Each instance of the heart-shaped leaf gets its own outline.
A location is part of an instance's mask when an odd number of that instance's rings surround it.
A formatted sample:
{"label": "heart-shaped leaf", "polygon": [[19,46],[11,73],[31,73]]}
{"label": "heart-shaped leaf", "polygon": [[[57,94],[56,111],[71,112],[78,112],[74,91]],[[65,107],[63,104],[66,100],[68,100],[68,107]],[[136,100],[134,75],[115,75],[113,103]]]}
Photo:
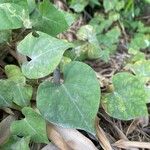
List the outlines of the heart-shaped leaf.
{"label": "heart-shaped leaf", "polygon": [[120,119],[125,120],[129,120],[137,117],[146,116],[148,115],[146,104],[148,97],[143,83],[138,80],[139,79],[135,76],[129,73],[123,72],[124,73],[119,73],[115,75],[114,75],[113,79],[114,91],[111,93],[107,94],[103,97],[102,104],[107,113],[111,116]]}
{"label": "heart-shaped leaf", "polygon": [[60,84],[60,85],[47,81],[44,82],[39,86],[37,96],[37,106],[41,113],[44,118],[50,122],[57,124],[64,127],[82,129],[90,132],[94,134],[95,133],[94,126],[95,118],[99,107],[100,97],[100,90],[99,83],[93,70],[87,65],[83,63],[74,61],[70,63],[66,65],[65,65],[63,73],[64,73],[64,83]]}
{"label": "heart-shaped leaf", "polygon": [[46,131],[46,124],[44,119],[37,113],[31,108],[29,107],[24,107],[22,110],[22,112],[25,116],[25,118],[21,120],[17,121],[14,121],[12,124],[10,129],[12,133],[13,134],[26,137],[29,136],[30,136],[32,141],[42,143],[48,143],[48,141]]}
{"label": "heart-shaped leaf", "polygon": [[22,71],[25,76],[32,79],[40,78],[52,73],[57,66],[61,60],[62,57],[65,50],[73,46],[69,43],[55,38],[50,36],[50,35],[40,32],[38,32],[36,33],[40,36],[38,37],[34,37],[31,33],[26,36],[24,40],[20,42],[17,48],[20,53],[24,55],[26,55],[31,58],[31,61],[24,63],[22,67]]}

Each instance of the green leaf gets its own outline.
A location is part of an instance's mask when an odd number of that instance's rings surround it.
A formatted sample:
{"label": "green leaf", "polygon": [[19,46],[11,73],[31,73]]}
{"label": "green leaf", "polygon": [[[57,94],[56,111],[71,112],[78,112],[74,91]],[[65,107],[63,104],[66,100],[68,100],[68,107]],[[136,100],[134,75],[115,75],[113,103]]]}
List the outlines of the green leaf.
{"label": "green leaf", "polygon": [[13,102],[22,107],[29,106],[30,104],[30,98],[31,100],[33,90],[31,86],[24,83],[16,83],[12,81],[11,84],[11,90],[13,94]]}
{"label": "green leaf", "polygon": [[12,104],[13,97],[11,92],[9,91],[11,90],[10,85],[6,80],[0,80],[0,108],[5,107],[10,107]]}
{"label": "green leaf", "polygon": [[139,79],[135,76],[131,74],[126,72],[121,72],[123,73],[119,73],[113,76],[113,80],[114,90],[112,93],[107,94],[103,97],[102,104],[107,113],[111,116],[118,119],[127,120],[133,119],[139,117],[146,116],[148,115],[146,103],[148,98],[148,96],[146,92],[144,84],[138,80]]}
{"label": "green leaf", "polygon": [[17,49],[21,54],[26,55],[31,58],[31,61],[27,62],[22,65],[22,71],[25,76],[31,79],[34,79],[43,77],[51,73],[52,73],[59,63],[62,57],[65,50],[73,46],[73,45],[62,40],[57,39],[47,34],[41,32],[37,32],[37,33],[39,36],[40,37],[35,37],[31,34],[33,33],[28,34],[19,44],[17,48]]}
{"label": "green leaf", "polygon": [[23,27],[23,26],[27,28],[30,28],[31,26],[29,19],[29,16],[28,11],[24,5],[19,5],[14,2],[15,3],[1,3],[0,6],[0,18],[1,22],[0,26],[0,30],[4,30],[15,29]]}
{"label": "green leaf", "polygon": [[99,34],[97,37],[99,41],[100,46],[103,51],[101,51],[101,55],[100,58],[106,62],[108,62],[110,55],[114,54],[117,49],[117,46],[119,41],[119,37],[121,34],[121,32],[118,26],[116,26],[114,27],[108,31],[107,32],[106,34]]}
{"label": "green leaf", "polygon": [[26,84],[26,80],[21,71],[19,67],[15,65],[7,65],[5,68],[5,72],[8,78],[7,82],[10,82],[8,83],[10,86],[10,93],[12,93],[13,98],[13,102],[20,106],[24,107],[29,105],[30,103],[30,98],[31,100],[33,90],[31,86]]}
{"label": "green leaf", "polygon": [[39,6],[38,10],[34,11],[34,12],[31,17],[33,28],[34,26],[34,29],[44,32],[53,36],[55,36],[60,33],[65,31],[66,29],[67,31],[68,25],[64,16],[62,12],[56,9],[48,0],[45,0],[39,4]]}
{"label": "green leaf", "polygon": [[6,144],[0,146],[0,149],[5,150],[30,150],[29,145],[30,137],[25,137],[27,138],[22,137],[24,138],[19,138],[15,136],[13,136],[6,142],[8,143],[4,143]]}
{"label": "green leaf", "polygon": [[92,59],[97,58],[101,57],[100,56],[101,48],[100,50],[98,39],[97,41],[96,33],[93,27],[94,26],[88,25],[84,25],[86,26],[82,26],[78,31],[77,34],[77,38],[80,40],[87,41],[89,42],[88,47],[89,47],[87,51],[88,55],[88,58]]}
{"label": "green leaf", "polygon": [[94,134],[95,134],[94,124],[96,115],[99,107],[100,97],[100,90],[99,83],[93,70],[87,65],[83,63],[74,61],[64,66],[64,82],[59,85],[51,82],[50,81],[46,81],[41,84],[40,85],[38,89],[37,96],[37,106],[41,113],[44,118],[50,122],[64,127],[82,129]]}
{"label": "green leaf", "polygon": [[107,12],[115,8],[116,2],[118,0],[104,0],[103,2],[103,6],[105,10],[105,12]]}
{"label": "green leaf", "polygon": [[110,11],[108,20],[112,21],[112,22],[116,21],[120,19],[120,14],[115,12],[111,12]]}
{"label": "green leaf", "polygon": [[140,80],[146,83],[147,82],[150,80],[150,61],[148,60],[141,60],[136,62],[133,64],[131,64],[127,67],[131,67],[130,68],[136,75]]}
{"label": "green leaf", "polygon": [[83,11],[86,6],[88,5],[89,1],[90,0],[81,0],[75,1],[77,0],[71,0],[70,5],[70,9],[71,7],[74,11],[79,13]]}
{"label": "green leaf", "polygon": [[134,54],[136,54],[140,49],[144,49],[148,47],[150,47],[150,36],[148,35],[143,34],[141,33],[137,33],[136,35],[135,33],[134,39],[133,37],[129,45],[129,53]]}
{"label": "green leaf", "polygon": [[11,126],[10,131],[11,129],[12,134],[20,136],[28,137],[29,135],[30,137],[33,142],[40,143],[47,143],[49,142],[47,138],[46,128],[46,124],[44,119],[37,113],[31,108],[29,107],[24,107],[22,110],[22,112],[25,116],[25,118],[21,120],[17,121],[14,121]]}
{"label": "green leaf", "polygon": [[8,78],[12,80],[18,80],[19,78],[23,78],[24,76],[21,71],[19,67],[15,65],[6,65],[5,68],[5,72]]}

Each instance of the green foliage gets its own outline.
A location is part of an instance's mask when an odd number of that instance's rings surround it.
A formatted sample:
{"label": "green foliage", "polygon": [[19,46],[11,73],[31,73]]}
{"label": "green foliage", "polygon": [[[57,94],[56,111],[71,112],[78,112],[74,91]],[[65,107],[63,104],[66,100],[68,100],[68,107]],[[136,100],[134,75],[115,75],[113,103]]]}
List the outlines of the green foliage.
{"label": "green foliage", "polygon": [[24,107],[30,105],[30,100],[32,96],[32,87],[30,85],[26,84],[26,80],[22,73],[21,72],[20,68],[14,65],[9,65],[5,67],[5,71],[7,75],[8,79],[6,80],[0,80],[1,84],[0,85],[1,90],[0,91],[0,107],[13,107],[13,103],[17,104],[19,106]]}
{"label": "green foliage", "polygon": [[20,53],[24,55],[26,55],[31,58],[31,61],[27,62],[25,62],[22,66],[22,70],[25,76],[31,79],[34,79],[43,77],[53,72],[54,70],[60,62],[61,59],[65,50],[73,46],[72,45],[72,44],[66,42],[55,38],[50,36],[50,35],[37,31],[38,37],[34,37],[31,33],[26,36],[25,39],[20,42],[17,48]]}
{"label": "green foliage", "polygon": [[[46,130],[46,122],[50,122],[56,125],[68,128],[82,129],[95,135],[95,129],[94,125],[97,112],[100,104],[111,117],[123,120],[128,120],[149,115],[146,104],[150,102],[150,89],[147,85],[150,80],[150,61],[145,59],[145,52],[149,52],[150,42],[150,27],[141,21],[139,14],[141,15],[145,7],[149,2],[149,0],[140,1],[128,0],[105,0],[101,1],[97,0],[68,0],[67,5],[72,9],[66,11],[62,10],[47,0],[40,1],[28,0],[0,0],[0,53],[6,49],[17,60],[20,55],[26,59],[18,60],[20,67],[12,64],[0,68],[6,75],[6,79],[0,79],[0,108],[4,110],[8,107],[12,110],[18,110],[13,113],[20,114],[19,118],[11,124],[11,133],[10,138],[1,145],[0,149],[9,150],[30,150],[30,143],[49,143]],[[113,88],[111,92],[102,93],[102,100],[100,100],[101,96],[100,86],[95,73],[92,68],[80,61],[88,61],[99,59],[109,63],[110,57],[122,46],[127,49],[130,57],[124,64],[123,69],[131,73],[123,72],[112,75],[112,86]],[[75,29],[75,36],[71,26],[79,18],[83,19],[74,24],[73,29]],[[13,49],[16,44],[17,54]],[[67,38],[72,41],[68,43]],[[21,118],[24,114],[25,118]]]}
{"label": "green foliage", "polygon": [[102,100],[102,104],[107,113],[113,117],[124,120],[128,120],[143,116],[147,116],[148,114],[146,104],[148,97],[148,95],[143,84],[140,80],[130,73],[123,72],[115,75],[113,77],[112,82],[113,80],[114,91],[105,95]]}
{"label": "green foliage", "polygon": [[11,126],[11,128],[10,128],[13,135],[17,135],[26,137],[30,137],[32,141],[36,142],[47,143],[48,143],[48,141],[46,131],[46,124],[44,119],[36,112],[31,108],[29,107],[24,107],[22,110],[22,112],[25,116],[25,118],[21,120],[17,121],[14,121]]}
{"label": "green foliage", "polygon": [[[40,85],[38,89],[37,98],[37,107],[40,111],[43,117],[50,122],[60,125],[64,127],[73,128],[83,129],[92,133],[95,134],[94,123],[96,114],[99,106],[100,98],[100,93],[99,84],[96,78],[96,76],[92,69],[87,65],[83,63],[74,61],[70,63],[65,66],[63,71],[64,75],[64,82],[59,85],[55,83],[49,82],[51,81],[46,81],[41,84]],[[76,74],[76,76],[73,75]]]}

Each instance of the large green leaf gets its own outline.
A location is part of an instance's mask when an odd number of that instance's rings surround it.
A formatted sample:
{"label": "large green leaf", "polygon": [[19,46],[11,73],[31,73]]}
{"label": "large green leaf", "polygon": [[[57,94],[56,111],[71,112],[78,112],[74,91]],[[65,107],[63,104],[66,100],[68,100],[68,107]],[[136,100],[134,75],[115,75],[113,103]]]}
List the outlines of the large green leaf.
{"label": "large green leaf", "polygon": [[100,97],[100,90],[99,83],[93,70],[87,65],[83,63],[74,61],[70,63],[66,65],[65,65],[63,73],[64,73],[64,82],[59,85],[51,82],[50,81],[46,81],[41,84],[38,89],[37,98],[37,106],[41,113],[44,118],[50,122],[65,127],[82,129],[90,132],[94,134],[95,133],[94,126],[95,118],[99,107]]}
{"label": "large green leaf", "polygon": [[56,9],[48,0],[45,0],[39,4],[39,8],[31,15],[32,24],[35,29],[40,31],[44,32],[53,36],[55,36],[60,33],[65,31],[68,27],[68,25],[64,16],[62,12]]}
{"label": "large green leaf", "polygon": [[102,104],[107,113],[111,116],[116,118],[124,120],[128,120],[139,117],[148,115],[146,104],[148,97],[147,93],[146,92],[144,84],[138,80],[135,76],[129,73],[123,72],[115,75],[114,75],[113,79],[114,91],[111,93],[107,94],[103,97]]}
{"label": "large green leaf", "polygon": [[22,112],[25,116],[25,118],[21,120],[17,121],[14,121],[12,124],[10,129],[12,133],[13,134],[26,137],[30,136],[32,141],[41,143],[48,143],[47,135],[46,130],[46,124],[44,119],[37,113],[31,108],[29,107],[24,107],[22,110]]}
{"label": "large green leaf", "polygon": [[27,138],[22,137],[24,138],[19,138],[15,136],[11,136],[13,137],[9,137],[11,138],[4,144],[0,146],[0,149],[3,150],[30,150],[29,145],[30,137],[25,137]]}
{"label": "large green leaf", "polygon": [[1,1],[0,6],[0,18],[1,22],[0,26],[0,30],[2,30],[15,29],[23,27],[23,26],[27,28],[31,27],[31,24],[29,20],[29,16],[28,11],[26,6],[27,6],[25,2],[25,0],[22,0],[18,5],[17,1],[8,1],[8,3],[2,3]]}
{"label": "large green leaf", "polygon": [[31,61],[24,63],[22,67],[22,70],[25,76],[32,79],[40,78],[52,73],[59,63],[62,57],[65,50],[73,46],[72,45],[72,44],[66,42],[55,38],[50,36],[50,35],[40,32],[37,32],[38,35],[39,33],[39,37],[34,37],[31,33],[26,36],[24,40],[20,42],[17,48],[20,53],[24,55],[26,55],[31,58]]}

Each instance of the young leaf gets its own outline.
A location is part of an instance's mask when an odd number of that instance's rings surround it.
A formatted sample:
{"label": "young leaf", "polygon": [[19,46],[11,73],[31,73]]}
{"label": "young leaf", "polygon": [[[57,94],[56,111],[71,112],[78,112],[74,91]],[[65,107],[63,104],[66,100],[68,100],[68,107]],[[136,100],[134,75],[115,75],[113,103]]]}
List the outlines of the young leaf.
{"label": "young leaf", "polygon": [[0,149],[5,150],[30,150],[29,146],[30,138],[31,137],[25,137],[27,138],[22,137],[24,138],[19,138],[15,136],[11,136],[13,137],[9,137],[11,138],[4,144],[0,146]]}
{"label": "young leaf", "polygon": [[101,48],[100,50],[98,39],[97,41],[96,33],[93,27],[94,26],[88,25],[84,25],[86,26],[82,26],[78,31],[77,34],[77,38],[80,40],[84,41],[88,41],[89,42],[86,52],[87,50],[88,58],[92,59],[97,58],[101,57],[100,56]]}
{"label": "young leaf", "polygon": [[44,82],[39,86],[37,96],[37,106],[41,113],[44,118],[50,122],[54,123],[61,126],[71,128],[76,128],[85,130],[94,134],[95,134],[94,124],[96,115],[99,107],[100,97],[100,89],[98,81],[94,72],[89,66],[83,63],[74,61],[64,66],[64,83],[60,84],[60,85],[47,81]]}
{"label": "young leaf", "polygon": [[35,79],[43,77],[51,73],[52,73],[59,63],[62,57],[65,50],[73,46],[72,45],[72,44],[66,42],[55,38],[50,36],[50,35],[40,32],[38,32],[36,33],[40,36],[39,37],[35,37],[31,34],[33,33],[28,34],[19,44],[17,48],[20,53],[24,55],[26,55],[31,58],[31,61],[27,62],[22,65],[22,71],[25,76],[31,79]]}
{"label": "young leaf", "polygon": [[53,36],[55,36],[60,33],[65,31],[66,29],[67,31],[68,25],[62,12],[61,12],[54,7],[53,4],[52,4],[47,0],[45,0],[39,4],[39,9],[32,14],[31,18],[33,27],[37,30],[44,32]]}
{"label": "young leaf", "polygon": [[128,120],[143,116],[147,116],[148,115],[146,103],[148,98],[148,96],[145,89],[144,84],[138,80],[135,76],[129,73],[125,72],[121,73],[119,73],[115,75],[114,75],[113,79],[114,91],[111,93],[107,94],[103,97],[102,104],[107,113],[111,116],[116,118],[124,120]]}
{"label": "young leaf", "polygon": [[21,120],[17,121],[14,121],[11,126],[10,131],[11,129],[12,134],[26,137],[30,136],[31,140],[38,143],[38,142],[41,143],[48,143],[48,141],[46,131],[46,124],[44,119],[37,113],[31,108],[29,107],[24,107],[22,110],[22,112],[25,116],[25,118]]}
{"label": "young leaf", "polygon": [[[1,22],[0,26],[0,30],[2,30],[15,29],[20,28],[24,26],[27,28],[31,27],[30,20],[29,22],[29,17],[28,10],[27,10],[25,5],[20,5],[17,3],[12,1],[12,3],[10,0],[10,3],[0,3],[0,18]],[[20,4],[25,4],[25,0],[22,0]]]}

